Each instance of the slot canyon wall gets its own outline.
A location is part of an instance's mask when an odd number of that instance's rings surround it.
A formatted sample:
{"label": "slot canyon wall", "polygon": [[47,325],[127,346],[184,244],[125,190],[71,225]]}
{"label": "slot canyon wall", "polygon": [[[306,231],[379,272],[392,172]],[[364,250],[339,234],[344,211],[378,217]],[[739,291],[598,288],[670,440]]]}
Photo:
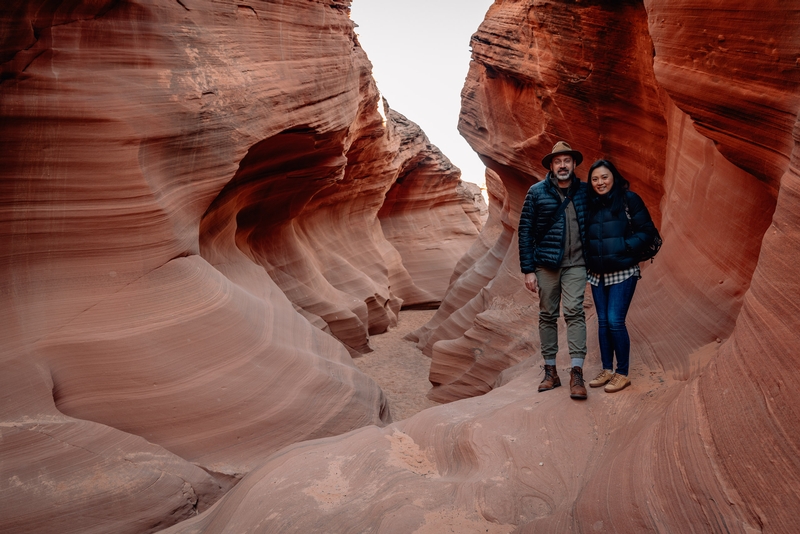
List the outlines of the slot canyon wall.
{"label": "slot canyon wall", "polygon": [[[431,399],[450,402],[384,428],[369,427],[345,436],[284,449],[224,497],[210,513],[172,528],[171,532],[312,531],[334,524],[354,532],[793,532],[798,530],[798,405],[791,392],[791,373],[798,363],[797,201],[800,94],[800,11],[783,2],[560,2],[497,0],[472,40],[473,58],[462,95],[461,132],[486,163],[491,215],[478,240],[455,268],[446,297],[432,320],[412,336],[431,359]],[[647,202],[667,243],[653,263],[645,265],[629,321],[633,344],[633,386],[620,395],[591,391],[587,403],[572,402],[565,391],[535,393],[540,377],[535,321],[536,299],[521,288],[515,230],[524,191],[545,174],[538,163],[558,139],[566,139],[590,161],[610,156]],[[587,373],[599,371],[595,335],[591,335]],[[590,332],[596,322],[588,301]]]}
{"label": "slot canyon wall", "polygon": [[[0,7],[3,69],[0,106],[2,137],[2,348],[0,359],[0,530],[100,532],[461,532],[793,532],[800,529],[799,403],[790,389],[800,355],[797,252],[800,248],[800,10],[786,2],[657,0],[595,1],[496,0],[471,42],[473,58],[462,94],[461,132],[486,164],[491,211],[481,231],[469,196],[456,193],[458,173],[411,122],[386,107],[382,120],[367,58],[354,37],[346,1],[220,2],[199,0],[66,2],[41,0]],[[515,231],[524,191],[544,175],[540,160],[558,139],[566,139],[590,161],[605,155],[614,161],[649,205],[666,243],[654,262],[645,266],[630,316],[633,385],[618,395],[590,391],[587,402],[573,402],[563,388],[541,395],[535,298],[521,287]],[[432,320],[412,336],[431,361],[431,399],[448,402],[394,424],[379,388],[350,364],[350,356],[369,351],[369,338],[395,323],[401,305],[432,306],[442,301]],[[586,374],[600,369],[592,334]],[[419,235],[424,224],[440,233]]]}
{"label": "slot canyon wall", "polygon": [[[284,446],[391,422],[391,411],[379,386],[355,368],[351,357],[370,352],[369,338],[395,324],[400,306],[435,306],[442,300],[453,268],[477,237],[482,223],[473,195],[460,181],[460,173],[415,124],[387,106],[376,90],[368,58],[357,42],[347,3],[328,1],[255,2],[247,4],[206,0],[5,1],[0,9],[0,136],[2,144],[0,229],[0,532],[155,532],[206,509],[240,479]],[[416,242],[417,228],[427,226],[425,245]]]}

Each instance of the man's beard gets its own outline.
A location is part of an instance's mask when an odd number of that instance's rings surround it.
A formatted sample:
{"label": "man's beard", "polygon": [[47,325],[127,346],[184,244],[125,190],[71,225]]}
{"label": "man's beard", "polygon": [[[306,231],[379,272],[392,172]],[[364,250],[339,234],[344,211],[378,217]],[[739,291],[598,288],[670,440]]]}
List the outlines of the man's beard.
{"label": "man's beard", "polygon": [[556,172],[552,172],[558,182],[571,182],[574,177],[575,177],[574,170],[570,171],[568,175],[564,178]]}

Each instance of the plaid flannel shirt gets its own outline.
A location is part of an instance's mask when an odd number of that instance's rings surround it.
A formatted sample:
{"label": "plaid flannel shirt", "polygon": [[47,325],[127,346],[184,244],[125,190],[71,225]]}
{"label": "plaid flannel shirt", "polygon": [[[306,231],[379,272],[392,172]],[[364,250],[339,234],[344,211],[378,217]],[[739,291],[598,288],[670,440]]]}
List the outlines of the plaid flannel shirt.
{"label": "plaid flannel shirt", "polygon": [[587,270],[587,276],[589,283],[593,286],[599,286],[602,279],[604,281],[604,285],[614,285],[622,282],[633,276],[641,278],[640,266],[636,265],[630,268],[610,273],[598,274]]}

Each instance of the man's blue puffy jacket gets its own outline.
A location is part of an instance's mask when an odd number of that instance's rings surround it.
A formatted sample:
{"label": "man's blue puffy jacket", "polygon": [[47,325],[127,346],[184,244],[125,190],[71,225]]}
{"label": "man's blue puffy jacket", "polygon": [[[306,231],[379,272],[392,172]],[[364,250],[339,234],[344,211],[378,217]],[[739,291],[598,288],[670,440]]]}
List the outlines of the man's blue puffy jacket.
{"label": "man's blue puffy jacket", "polygon": [[[541,243],[535,243],[537,236],[547,227],[562,201],[560,196],[548,173],[546,178],[530,187],[525,198],[519,221],[518,233],[520,264],[522,273],[532,273],[539,266],[551,269],[558,269],[563,259],[565,244],[565,234],[566,216],[563,212],[549,230],[541,239]],[[587,205],[586,184],[574,176],[568,194],[571,198],[577,215],[581,242],[585,246],[585,220]]]}

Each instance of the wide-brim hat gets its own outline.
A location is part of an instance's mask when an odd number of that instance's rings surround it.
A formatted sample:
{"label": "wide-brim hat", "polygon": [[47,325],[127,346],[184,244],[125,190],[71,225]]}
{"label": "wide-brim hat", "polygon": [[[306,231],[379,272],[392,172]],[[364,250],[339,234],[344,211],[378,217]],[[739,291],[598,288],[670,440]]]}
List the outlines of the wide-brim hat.
{"label": "wide-brim hat", "polygon": [[543,158],[542,163],[546,170],[550,170],[551,161],[555,156],[562,155],[571,155],[575,162],[575,166],[579,166],[583,159],[582,155],[578,150],[573,150],[569,144],[563,141],[558,141],[553,147],[552,152]]}

